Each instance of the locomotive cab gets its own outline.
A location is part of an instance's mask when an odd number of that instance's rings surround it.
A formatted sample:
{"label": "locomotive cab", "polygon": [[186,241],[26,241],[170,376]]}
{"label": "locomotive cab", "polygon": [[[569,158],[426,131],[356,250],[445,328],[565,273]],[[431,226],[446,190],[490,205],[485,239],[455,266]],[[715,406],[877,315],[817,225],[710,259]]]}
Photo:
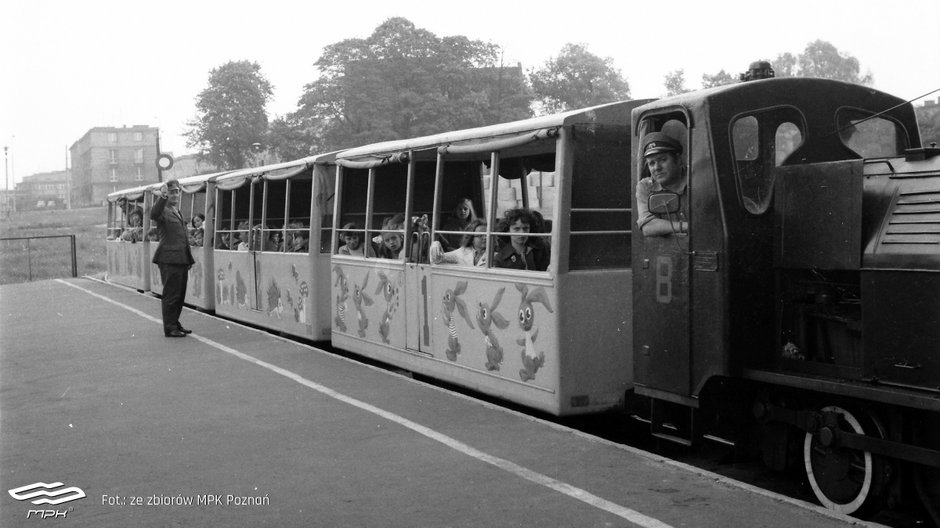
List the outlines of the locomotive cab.
{"label": "locomotive cab", "polygon": [[[796,445],[801,444],[807,477],[821,503],[844,513],[864,512],[898,492],[896,469],[910,462],[911,472],[936,486],[936,470],[940,465],[938,414],[940,410],[940,163],[929,149],[910,150],[921,143],[912,106],[895,97],[860,86],[820,79],[768,78],[658,100],[633,110],[633,186],[647,175],[641,149],[644,135],[661,131],[682,143],[688,186],[675,205],[668,196],[653,195],[645,205],[660,215],[681,215],[687,222],[687,232],[633,237],[635,392],[649,398],[652,434],[689,445],[706,434],[757,441],[767,464],[782,469],[791,463]],[[850,476],[839,470],[843,460],[854,460]],[[923,503],[938,503],[926,484]]]}

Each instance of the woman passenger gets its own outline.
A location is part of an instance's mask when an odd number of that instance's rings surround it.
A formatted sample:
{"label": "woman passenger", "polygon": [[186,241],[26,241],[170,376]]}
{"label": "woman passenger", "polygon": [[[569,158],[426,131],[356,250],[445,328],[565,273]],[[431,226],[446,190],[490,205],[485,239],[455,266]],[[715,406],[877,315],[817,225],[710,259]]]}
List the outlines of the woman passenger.
{"label": "woman passenger", "polygon": [[530,209],[518,208],[505,211],[501,224],[509,233],[509,243],[504,245],[494,256],[494,263],[496,267],[540,271],[546,271],[550,262],[550,250],[541,237],[530,237],[533,227],[541,226],[540,215],[536,216]]}

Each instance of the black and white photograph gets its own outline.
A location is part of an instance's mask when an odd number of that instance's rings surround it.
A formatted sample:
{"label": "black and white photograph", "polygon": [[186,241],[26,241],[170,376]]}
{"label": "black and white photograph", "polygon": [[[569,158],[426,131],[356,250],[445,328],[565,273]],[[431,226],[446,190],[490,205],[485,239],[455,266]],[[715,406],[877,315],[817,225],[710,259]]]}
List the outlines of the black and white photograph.
{"label": "black and white photograph", "polygon": [[940,1],[920,0],[586,2],[381,2],[13,0],[0,7],[0,135],[4,175],[0,202],[0,527],[219,527],[940,528]]}

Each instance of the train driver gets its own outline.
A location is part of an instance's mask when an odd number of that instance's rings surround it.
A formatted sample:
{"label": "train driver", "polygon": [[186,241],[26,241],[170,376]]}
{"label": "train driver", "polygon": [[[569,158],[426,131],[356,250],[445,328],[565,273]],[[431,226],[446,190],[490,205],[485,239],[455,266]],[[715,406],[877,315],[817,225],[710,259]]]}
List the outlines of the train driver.
{"label": "train driver", "polygon": [[638,218],[637,223],[645,236],[665,236],[676,233],[687,233],[688,224],[681,212],[677,215],[666,218],[649,212],[648,201],[650,194],[660,191],[672,191],[682,196],[686,194],[688,179],[685,168],[682,164],[682,145],[671,137],[661,132],[654,132],[643,137],[642,148],[645,164],[651,175],[638,181],[636,191]]}

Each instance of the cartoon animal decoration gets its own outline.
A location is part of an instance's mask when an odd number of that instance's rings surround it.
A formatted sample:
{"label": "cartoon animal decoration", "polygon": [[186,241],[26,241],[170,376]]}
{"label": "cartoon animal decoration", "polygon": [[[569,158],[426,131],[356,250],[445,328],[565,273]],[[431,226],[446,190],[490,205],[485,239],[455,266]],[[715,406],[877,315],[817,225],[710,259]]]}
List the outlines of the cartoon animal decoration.
{"label": "cartoon animal decoration", "polygon": [[541,303],[549,312],[553,313],[547,294],[543,287],[537,287],[530,293],[527,285],[517,283],[515,288],[521,292],[521,298],[519,310],[519,319],[520,327],[523,331],[523,336],[516,340],[518,344],[524,347],[521,352],[523,367],[519,372],[522,381],[528,381],[534,379],[537,372],[544,364],[545,359],[544,352],[536,350],[535,344],[538,334],[538,329],[534,328],[534,303]]}
{"label": "cartoon animal decoration", "polygon": [[445,352],[447,358],[452,361],[456,361],[457,356],[460,352],[460,345],[458,340],[454,314],[455,307],[471,328],[474,328],[469,316],[465,302],[459,296],[463,294],[467,288],[467,281],[459,281],[454,289],[448,289],[443,296],[442,305],[442,321],[448,329],[449,335],[447,340],[448,346]]}
{"label": "cartoon animal decoration", "polygon": [[272,279],[267,291],[268,311],[268,316],[275,316],[280,319],[284,309],[281,297],[281,292],[279,287],[276,282]]}
{"label": "cartoon animal decoration", "polygon": [[364,291],[368,283],[371,269],[366,274],[361,287],[354,284],[352,298],[357,311],[358,324],[359,328],[358,333],[359,337],[365,337],[365,331],[369,324],[363,305],[368,306],[372,305],[373,301]]}
{"label": "cartoon animal decoration", "polygon": [[196,265],[191,268],[191,274],[193,279],[192,284],[191,292],[193,297],[199,298],[202,296],[203,286],[203,267],[200,265]]}
{"label": "cartoon animal decoration", "polygon": [[219,268],[217,272],[217,284],[220,286],[216,288],[216,300],[217,304],[223,304],[223,291],[226,291],[225,299],[227,300],[227,286],[224,281],[225,277],[224,269]]}
{"label": "cartoon animal decoration", "polygon": [[348,280],[343,271],[342,267],[337,265],[333,270],[337,277],[333,286],[338,286],[339,292],[336,298],[336,316],[334,321],[338,329],[343,332],[347,332],[346,321],[346,316],[348,307],[347,303],[349,296]]}
{"label": "cartoon animal decoration", "polygon": [[235,297],[236,303],[239,308],[246,308],[248,303],[248,292],[247,285],[241,275],[240,270],[236,270],[236,274]]}
{"label": "cartoon animal decoration", "polygon": [[381,320],[379,331],[380,336],[385,344],[389,344],[390,323],[392,319],[392,315],[398,309],[398,288],[394,286],[388,276],[382,271],[378,271],[379,283],[375,291],[375,295],[383,294],[386,301],[386,308]]}
{"label": "cartoon animal decoration", "polygon": [[492,326],[494,325],[500,329],[504,329],[508,327],[509,323],[503,316],[495,311],[499,304],[505,289],[500,287],[490,305],[479,301],[476,319],[479,327],[484,337],[484,343],[486,347],[486,361],[485,366],[488,371],[495,371],[499,370],[503,357],[503,350],[498,341]]}
{"label": "cartoon animal decoration", "polygon": [[[295,321],[306,324],[307,320],[306,306],[307,302],[307,298],[309,295],[309,288],[306,281],[301,281],[299,287],[299,293],[297,305],[294,309],[295,315]],[[289,291],[287,296],[290,296]]]}

